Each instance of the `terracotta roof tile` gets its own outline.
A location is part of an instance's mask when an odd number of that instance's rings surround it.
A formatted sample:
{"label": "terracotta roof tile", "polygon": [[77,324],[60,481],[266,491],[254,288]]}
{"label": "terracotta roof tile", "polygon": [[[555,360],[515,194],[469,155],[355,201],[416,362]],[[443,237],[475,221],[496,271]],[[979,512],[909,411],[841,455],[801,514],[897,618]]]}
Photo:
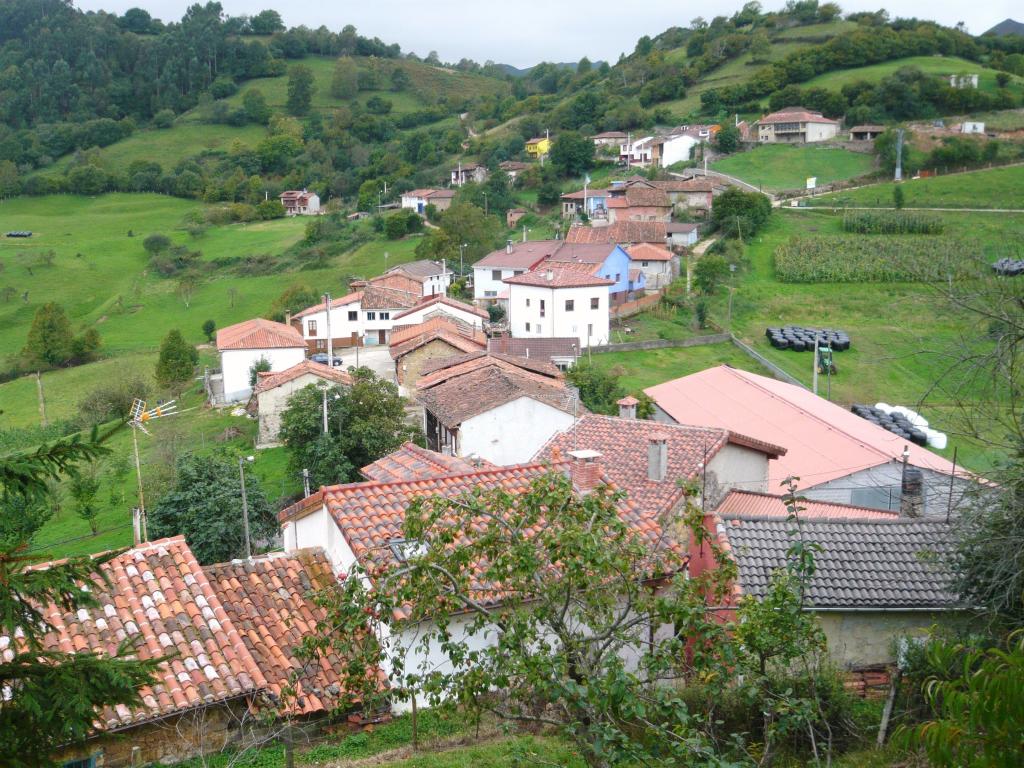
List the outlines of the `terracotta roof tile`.
{"label": "terracotta roof tile", "polygon": [[636,261],[670,261],[673,257],[673,253],[666,248],[646,242],[630,246],[627,250],[631,260]]}
{"label": "terracotta roof tile", "polygon": [[405,309],[415,306],[422,297],[413,293],[377,285],[372,281],[362,289],[361,308],[372,310]]}
{"label": "terracotta roof tile", "polygon": [[[732,490],[719,504],[716,511],[721,516],[742,516],[772,518],[787,518],[788,512],[784,496],[740,490]],[[806,518],[821,519],[898,519],[898,513],[837,503],[798,498],[799,515]]]}
{"label": "terracotta roof tile", "polygon": [[259,349],[305,347],[306,345],[300,332],[291,326],[261,318],[256,318],[217,330],[217,350],[246,349]]}
{"label": "terracotta roof tile", "polygon": [[343,385],[350,386],[353,378],[346,372],[307,359],[283,371],[275,373],[271,372],[260,372],[255,389],[256,394],[270,390],[304,375],[309,374]]}
{"label": "terracotta roof tile", "polygon": [[483,460],[470,461],[457,457],[434,452],[407,441],[396,451],[362,468],[361,473],[366,480],[382,482],[404,482],[428,479],[472,472],[483,468],[490,469],[493,465]]}
{"label": "terracotta roof tile", "polygon": [[553,364],[542,359],[527,358],[492,352],[475,352],[464,355],[432,361],[424,365],[421,371],[424,377],[418,382],[425,387],[465,373],[494,365],[501,365],[529,372],[554,381],[562,380],[563,376],[560,370]]}
{"label": "terracotta roof tile", "polygon": [[593,267],[600,266],[595,264],[591,269],[583,270],[569,266],[559,266],[554,262],[544,262],[537,267],[535,271],[528,272],[504,279],[503,282],[510,285],[556,288],[583,287],[597,287],[614,285],[615,281],[597,276],[591,273]]}
{"label": "terracotta roof tile", "polygon": [[529,359],[543,361],[555,358],[574,358],[580,353],[578,337],[513,338],[508,336],[502,336],[488,339],[488,351],[496,353]]}
{"label": "terracotta roof tile", "polygon": [[436,295],[425,299],[413,306],[393,316],[392,319],[397,320],[410,314],[432,306],[450,307],[479,317],[484,320],[489,320],[489,316],[487,312],[477,307],[443,295]]}
{"label": "terracotta roof tile", "polygon": [[572,225],[566,237],[566,241],[573,243],[612,243],[625,244],[645,242],[664,244],[666,237],[666,224],[661,222],[618,221],[610,225],[598,227],[590,227],[582,225]]}
{"label": "terracotta roof tile", "polygon": [[807,110],[802,107],[791,107],[764,116],[755,124],[769,124],[782,123],[805,122],[821,123],[837,125],[840,122],[825,117],[820,113]]}
{"label": "terracotta roof tile", "polygon": [[513,243],[509,246],[493,251],[474,263],[474,268],[479,267],[514,269],[529,269],[551,255],[561,247],[564,241],[560,240],[534,240],[523,243]]}
{"label": "terracotta roof tile", "polygon": [[[332,310],[349,304],[359,302],[362,298],[362,292],[358,291],[339,298],[332,298],[331,305]],[[325,311],[326,307],[326,302],[321,302],[318,304],[307,308],[293,315],[293,319],[305,317],[307,315]]]}
{"label": "terracotta roof tile", "polygon": [[389,350],[393,359],[397,359],[435,340],[442,340],[458,352],[467,353],[484,350],[486,346],[486,337],[481,330],[466,327],[446,315],[429,319],[420,324],[402,327],[397,331],[393,329],[390,337]]}

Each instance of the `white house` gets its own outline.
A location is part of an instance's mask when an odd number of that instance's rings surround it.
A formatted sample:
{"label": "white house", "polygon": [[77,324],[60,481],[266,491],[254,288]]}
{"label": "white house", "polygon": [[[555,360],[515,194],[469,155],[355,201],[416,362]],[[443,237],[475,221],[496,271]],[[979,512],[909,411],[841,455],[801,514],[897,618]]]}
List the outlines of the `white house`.
{"label": "white house", "polygon": [[474,182],[479,183],[485,182],[489,174],[488,170],[485,166],[475,163],[462,163],[460,162],[456,168],[451,170],[451,186],[462,186],[466,183]]}
{"label": "white house", "polygon": [[223,392],[223,402],[230,403],[248,400],[253,390],[250,380],[252,367],[262,359],[268,361],[271,372],[281,372],[305,360],[307,346],[301,334],[291,326],[261,318],[257,318],[217,330],[216,345],[220,355]]}
{"label": "white house", "polygon": [[450,206],[455,193],[454,190],[434,188],[422,188],[403,193],[401,197],[401,208],[413,210],[419,214],[425,214],[427,205],[433,205],[439,211],[447,210]]}
{"label": "white house", "polygon": [[[371,281],[352,293],[331,301],[330,324],[330,335],[334,350],[346,347],[387,344],[390,330],[395,323],[393,316],[415,305],[423,298],[420,294],[380,286]],[[291,318],[291,325],[300,332],[310,352],[327,352],[328,327],[326,304],[322,302],[303,310]]]}
{"label": "white house", "polygon": [[287,407],[288,399],[296,392],[311,384],[320,384],[350,386],[353,380],[348,373],[307,359],[281,372],[259,372],[253,398],[250,400],[249,411],[257,417],[259,428],[256,448],[270,447],[277,444],[280,427],[281,415]]}
{"label": "white house", "polygon": [[693,148],[700,143],[700,139],[688,133],[677,133],[657,138],[652,143],[653,150],[652,159],[659,167],[668,167],[677,163],[687,161],[691,159]]}
{"label": "white house", "polygon": [[949,84],[951,88],[962,89],[977,89],[979,84],[979,75],[975,73],[970,74],[953,74],[949,75]]}
{"label": "white house", "polygon": [[819,112],[807,110],[802,107],[789,107],[764,116],[756,124],[758,141],[764,143],[808,143],[824,141],[837,137],[840,122],[825,117]]}
{"label": "white house", "polygon": [[304,190],[291,190],[283,192],[279,197],[281,202],[285,208],[285,212],[287,216],[307,215],[318,215],[320,212],[320,200],[317,194]]}
{"label": "white house", "polygon": [[966,134],[985,134],[985,122],[970,121],[966,121],[961,124],[961,133]]}
{"label": "white house", "polygon": [[669,245],[673,247],[681,247],[688,248],[696,245],[699,239],[699,226],[697,223],[683,222],[671,222],[666,225],[666,231]]}
{"label": "white house", "polygon": [[668,285],[678,273],[678,257],[666,248],[649,243],[640,243],[627,248],[631,268],[638,269],[646,276],[646,291],[656,291]]}
{"label": "white house", "polygon": [[508,240],[505,248],[491,252],[473,265],[474,299],[479,302],[493,303],[499,300],[507,300],[508,287],[503,283],[504,279],[526,272],[554,253],[564,242],[560,240],[540,240],[518,243]]}
{"label": "white house", "polygon": [[418,292],[425,297],[446,294],[450,286],[453,273],[446,265],[445,261],[417,260],[397,265],[387,270],[385,274],[369,281],[373,285],[409,292]]}
{"label": "white house", "polygon": [[509,326],[512,336],[517,338],[540,337],[578,337],[581,349],[608,343],[609,335],[610,287],[615,285],[615,280],[603,278],[586,270],[565,266],[559,267],[541,264],[536,271],[527,272],[503,280],[509,290]]}
{"label": "white house", "polygon": [[483,323],[489,320],[488,313],[474,306],[455,300],[443,295],[435,295],[408,309],[402,311],[392,316],[392,320],[396,326],[417,325],[433,317],[441,315],[450,317],[464,325],[478,329],[483,327]]}
{"label": "white house", "polygon": [[620,144],[620,161],[630,166],[640,166],[645,167],[650,164],[652,153],[652,143],[655,137],[653,136],[646,136],[634,140],[628,137],[626,143]]}
{"label": "white house", "polygon": [[610,147],[621,146],[628,138],[628,134],[621,131],[608,131],[599,133],[590,137],[596,147]]}
{"label": "white house", "polygon": [[549,362],[481,352],[436,361],[422,368],[422,375],[416,383],[416,400],[424,407],[424,428],[428,448],[442,453],[465,458],[476,457],[498,465],[507,465],[528,461],[553,434],[569,427],[581,410],[574,390],[567,387],[560,371]]}
{"label": "white house", "polygon": [[645,389],[655,403],[655,420],[668,423],[697,424],[728,429],[783,446],[788,452],[771,465],[768,487],[777,493],[786,477],[799,477],[798,490],[809,499],[894,511],[900,508],[908,478],[923,501],[921,515],[941,518],[958,505],[973,476],[947,460],[799,386],[725,366],[719,366]]}

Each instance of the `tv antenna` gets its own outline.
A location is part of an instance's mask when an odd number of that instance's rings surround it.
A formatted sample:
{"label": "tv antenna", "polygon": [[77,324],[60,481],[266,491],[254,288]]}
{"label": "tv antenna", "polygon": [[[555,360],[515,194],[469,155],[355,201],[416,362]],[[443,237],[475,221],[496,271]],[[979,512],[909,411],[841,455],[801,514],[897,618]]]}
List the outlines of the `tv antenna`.
{"label": "tv antenna", "polygon": [[164,416],[172,415],[177,412],[176,400],[171,400],[165,403],[158,403],[155,407],[148,409],[146,401],[136,398],[132,402],[128,423],[132,428],[134,458],[138,487],[138,507],[133,521],[134,537],[135,546],[148,539],[147,520],[144,502],[143,484],[137,435],[139,430],[148,435],[152,434],[147,428],[147,423]]}

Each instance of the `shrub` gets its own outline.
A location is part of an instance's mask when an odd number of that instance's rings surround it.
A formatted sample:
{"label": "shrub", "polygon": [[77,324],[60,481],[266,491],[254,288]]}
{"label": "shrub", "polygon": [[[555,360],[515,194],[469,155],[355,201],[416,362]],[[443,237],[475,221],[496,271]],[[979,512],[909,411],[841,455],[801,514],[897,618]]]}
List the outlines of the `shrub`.
{"label": "shrub", "polygon": [[716,254],[706,254],[697,261],[693,271],[693,283],[701,293],[708,295],[714,294],[720,284],[730,272],[728,263],[723,256]]}
{"label": "shrub", "polygon": [[175,117],[174,112],[169,109],[164,109],[157,112],[152,119],[152,123],[155,128],[162,129],[170,128],[174,121]]}

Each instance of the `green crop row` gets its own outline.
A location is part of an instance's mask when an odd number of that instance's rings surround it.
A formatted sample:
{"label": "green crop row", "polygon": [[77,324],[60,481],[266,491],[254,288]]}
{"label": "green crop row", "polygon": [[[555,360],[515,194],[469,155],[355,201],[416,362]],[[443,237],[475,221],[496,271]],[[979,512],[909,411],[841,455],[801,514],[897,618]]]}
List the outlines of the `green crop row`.
{"label": "green crop row", "polygon": [[846,232],[860,234],[909,235],[909,234],[928,235],[942,234],[945,223],[937,217],[914,213],[895,211],[857,211],[845,213],[842,222],[842,229]]}

